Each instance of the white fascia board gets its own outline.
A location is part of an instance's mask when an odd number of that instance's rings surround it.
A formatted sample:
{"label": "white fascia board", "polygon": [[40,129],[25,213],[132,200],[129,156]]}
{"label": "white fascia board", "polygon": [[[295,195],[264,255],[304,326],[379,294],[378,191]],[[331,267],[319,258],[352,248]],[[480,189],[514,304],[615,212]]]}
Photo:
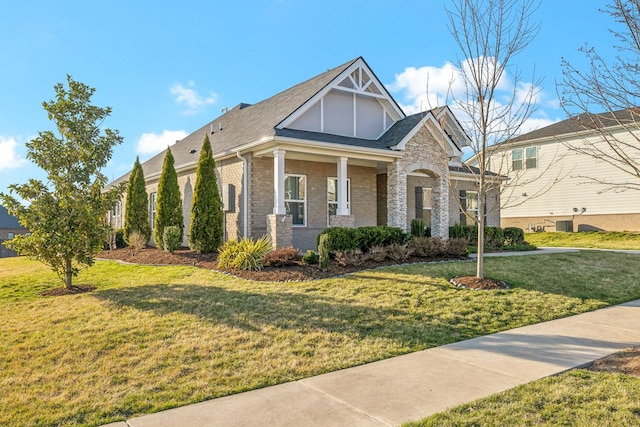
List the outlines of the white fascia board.
{"label": "white fascia board", "polygon": [[[387,95],[381,95],[387,102],[400,119],[406,117],[404,113],[399,108],[389,93],[361,57],[357,60],[337,76],[321,90],[308,100],[295,111],[276,126],[277,129],[282,129],[289,126],[309,109],[313,105],[326,95],[329,91],[335,88],[341,90],[345,89],[336,86],[348,76],[349,77],[354,70],[358,68],[362,68],[366,70],[372,81],[381,92]],[[373,96],[378,99],[382,99],[378,96]],[[356,90],[351,92],[357,93]]]}
{"label": "white fascia board", "polygon": [[466,142],[463,146],[469,146],[471,143],[471,139],[465,131],[457,118],[453,113],[447,105],[438,113],[437,119],[441,118],[441,117],[446,115],[450,124],[453,124],[454,127],[457,128],[457,133],[463,136],[463,137]]}

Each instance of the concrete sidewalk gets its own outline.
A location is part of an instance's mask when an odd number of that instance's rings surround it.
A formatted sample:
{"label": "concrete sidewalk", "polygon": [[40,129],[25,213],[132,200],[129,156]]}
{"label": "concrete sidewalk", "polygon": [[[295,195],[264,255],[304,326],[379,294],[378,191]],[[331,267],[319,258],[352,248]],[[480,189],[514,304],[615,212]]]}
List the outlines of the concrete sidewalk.
{"label": "concrete sidewalk", "polygon": [[640,299],[628,303],[574,316],[515,329],[297,381],[217,399],[132,419],[125,422],[110,424],[111,427],[216,426],[392,426],[440,412],[448,408],[570,369],[581,366],[622,349],[640,344]]}

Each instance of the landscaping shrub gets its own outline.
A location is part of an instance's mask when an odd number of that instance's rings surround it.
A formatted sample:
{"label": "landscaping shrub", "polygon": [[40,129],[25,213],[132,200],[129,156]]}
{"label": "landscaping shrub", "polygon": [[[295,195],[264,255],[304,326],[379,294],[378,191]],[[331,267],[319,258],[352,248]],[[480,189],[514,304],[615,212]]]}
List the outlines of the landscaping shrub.
{"label": "landscaping shrub", "polygon": [[505,246],[514,246],[521,245],[525,243],[525,235],[523,230],[519,228],[515,227],[508,227],[503,230],[504,234]]}
{"label": "landscaping shrub", "polygon": [[302,262],[309,265],[313,265],[318,264],[318,255],[312,250],[308,250],[302,257]]}
{"label": "landscaping shrub", "polygon": [[395,261],[405,261],[411,256],[412,252],[409,248],[407,244],[402,244],[394,243],[385,247],[386,249],[387,257]]}
{"label": "landscaping shrub", "polygon": [[263,236],[255,241],[245,237],[239,241],[229,240],[219,249],[218,264],[219,268],[234,268],[242,270],[259,270],[263,268],[264,264],[263,260],[264,256],[271,251],[272,245],[268,236]]}
{"label": "landscaping shrub", "polygon": [[290,247],[284,247],[278,248],[266,254],[263,258],[263,262],[267,265],[274,267],[279,267],[298,264],[302,257],[298,249],[288,246]]}
{"label": "landscaping shrub", "polygon": [[451,238],[446,241],[445,250],[445,255],[452,257],[462,257],[467,256],[469,242],[463,238]]}
{"label": "landscaping shrub", "polygon": [[318,251],[319,255],[319,267],[325,271],[328,267],[329,260],[330,256],[329,239],[329,234],[322,233],[319,237]]}
{"label": "landscaping shrub", "polygon": [[370,259],[371,259],[376,262],[381,262],[385,260],[387,256],[387,252],[385,247],[381,246],[374,246],[370,249],[369,253]]}
{"label": "landscaping shrub", "polygon": [[148,241],[147,236],[142,233],[138,231],[132,231],[129,236],[129,247],[133,249],[136,253],[142,249],[147,245]]}
{"label": "landscaping shrub", "polygon": [[[420,218],[415,218],[411,220],[410,233],[413,237],[425,237],[430,235],[430,231],[427,226],[424,220]],[[426,232],[429,231],[429,233]]]}
{"label": "landscaping shrub", "polygon": [[425,257],[438,257],[444,255],[446,251],[446,241],[441,238],[427,237],[414,237],[409,241],[408,246],[412,249],[414,254],[418,256]]}
{"label": "landscaping shrub", "polygon": [[333,227],[325,229],[318,238],[318,244],[321,236],[325,235],[329,236],[328,246],[329,252],[352,250],[357,248],[363,252],[367,252],[374,246],[386,246],[395,243],[400,244],[405,243],[407,237],[403,230],[397,227],[381,226],[370,226],[368,227],[349,228],[341,227]]}
{"label": "landscaping shrub", "polygon": [[494,248],[501,248],[504,244],[504,234],[502,228],[498,227],[494,227],[486,226],[485,229],[485,247]]}
{"label": "landscaping shrub", "polygon": [[335,260],[339,265],[344,266],[352,265],[357,266],[362,265],[366,261],[368,257],[359,249],[353,249],[355,250],[339,251],[335,251]]}
{"label": "landscaping shrub", "polygon": [[123,248],[127,246],[127,244],[124,239],[124,229],[113,229],[109,234],[108,240],[103,246],[103,250],[112,250],[118,248]]}
{"label": "landscaping shrub", "polygon": [[182,231],[179,227],[175,226],[168,226],[164,228],[163,235],[163,246],[165,251],[172,253],[179,248],[182,242]]}

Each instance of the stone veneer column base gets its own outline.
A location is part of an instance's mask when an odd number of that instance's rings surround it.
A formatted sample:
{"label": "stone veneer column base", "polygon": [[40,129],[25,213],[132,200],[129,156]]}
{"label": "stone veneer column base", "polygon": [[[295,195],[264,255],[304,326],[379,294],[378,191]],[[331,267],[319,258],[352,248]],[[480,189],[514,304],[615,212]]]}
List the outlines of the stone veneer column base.
{"label": "stone veneer column base", "polygon": [[271,239],[274,248],[292,246],[292,215],[270,214],[267,217],[267,234]]}
{"label": "stone veneer column base", "polygon": [[329,227],[338,227],[355,228],[355,215],[331,215],[329,219]]}

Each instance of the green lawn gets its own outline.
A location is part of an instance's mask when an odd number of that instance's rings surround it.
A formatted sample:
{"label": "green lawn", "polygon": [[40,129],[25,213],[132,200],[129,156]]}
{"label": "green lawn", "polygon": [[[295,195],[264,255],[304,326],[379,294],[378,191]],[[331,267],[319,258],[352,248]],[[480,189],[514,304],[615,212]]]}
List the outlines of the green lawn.
{"label": "green lawn", "polygon": [[640,378],[628,375],[597,372],[585,370],[575,370],[560,375],[546,378],[505,391],[443,412],[414,423],[407,423],[405,427],[493,426],[538,426],[542,425],[565,426],[606,427],[631,426],[640,424]]}
{"label": "green lawn", "polygon": [[640,250],[640,234],[627,232],[578,232],[574,233],[554,232],[543,232],[541,233],[529,233],[525,235],[526,241],[536,246],[565,247],[594,248],[607,249]]}
{"label": "green lawn", "polygon": [[39,297],[41,291],[61,285],[56,276],[39,264],[22,258],[0,259],[0,425],[97,425],[220,396],[272,385],[389,357],[640,298],[640,281],[636,280],[640,256],[595,252],[573,253],[485,259],[487,275],[504,280],[514,288],[508,291],[475,291],[453,288],[445,280],[455,275],[474,273],[475,264],[464,262],[403,266],[363,272],[340,278],[308,282],[278,283],[253,282],[191,267],[156,267],[125,265],[104,261],[81,273],[76,283],[98,286],[93,293],[61,297]]}

